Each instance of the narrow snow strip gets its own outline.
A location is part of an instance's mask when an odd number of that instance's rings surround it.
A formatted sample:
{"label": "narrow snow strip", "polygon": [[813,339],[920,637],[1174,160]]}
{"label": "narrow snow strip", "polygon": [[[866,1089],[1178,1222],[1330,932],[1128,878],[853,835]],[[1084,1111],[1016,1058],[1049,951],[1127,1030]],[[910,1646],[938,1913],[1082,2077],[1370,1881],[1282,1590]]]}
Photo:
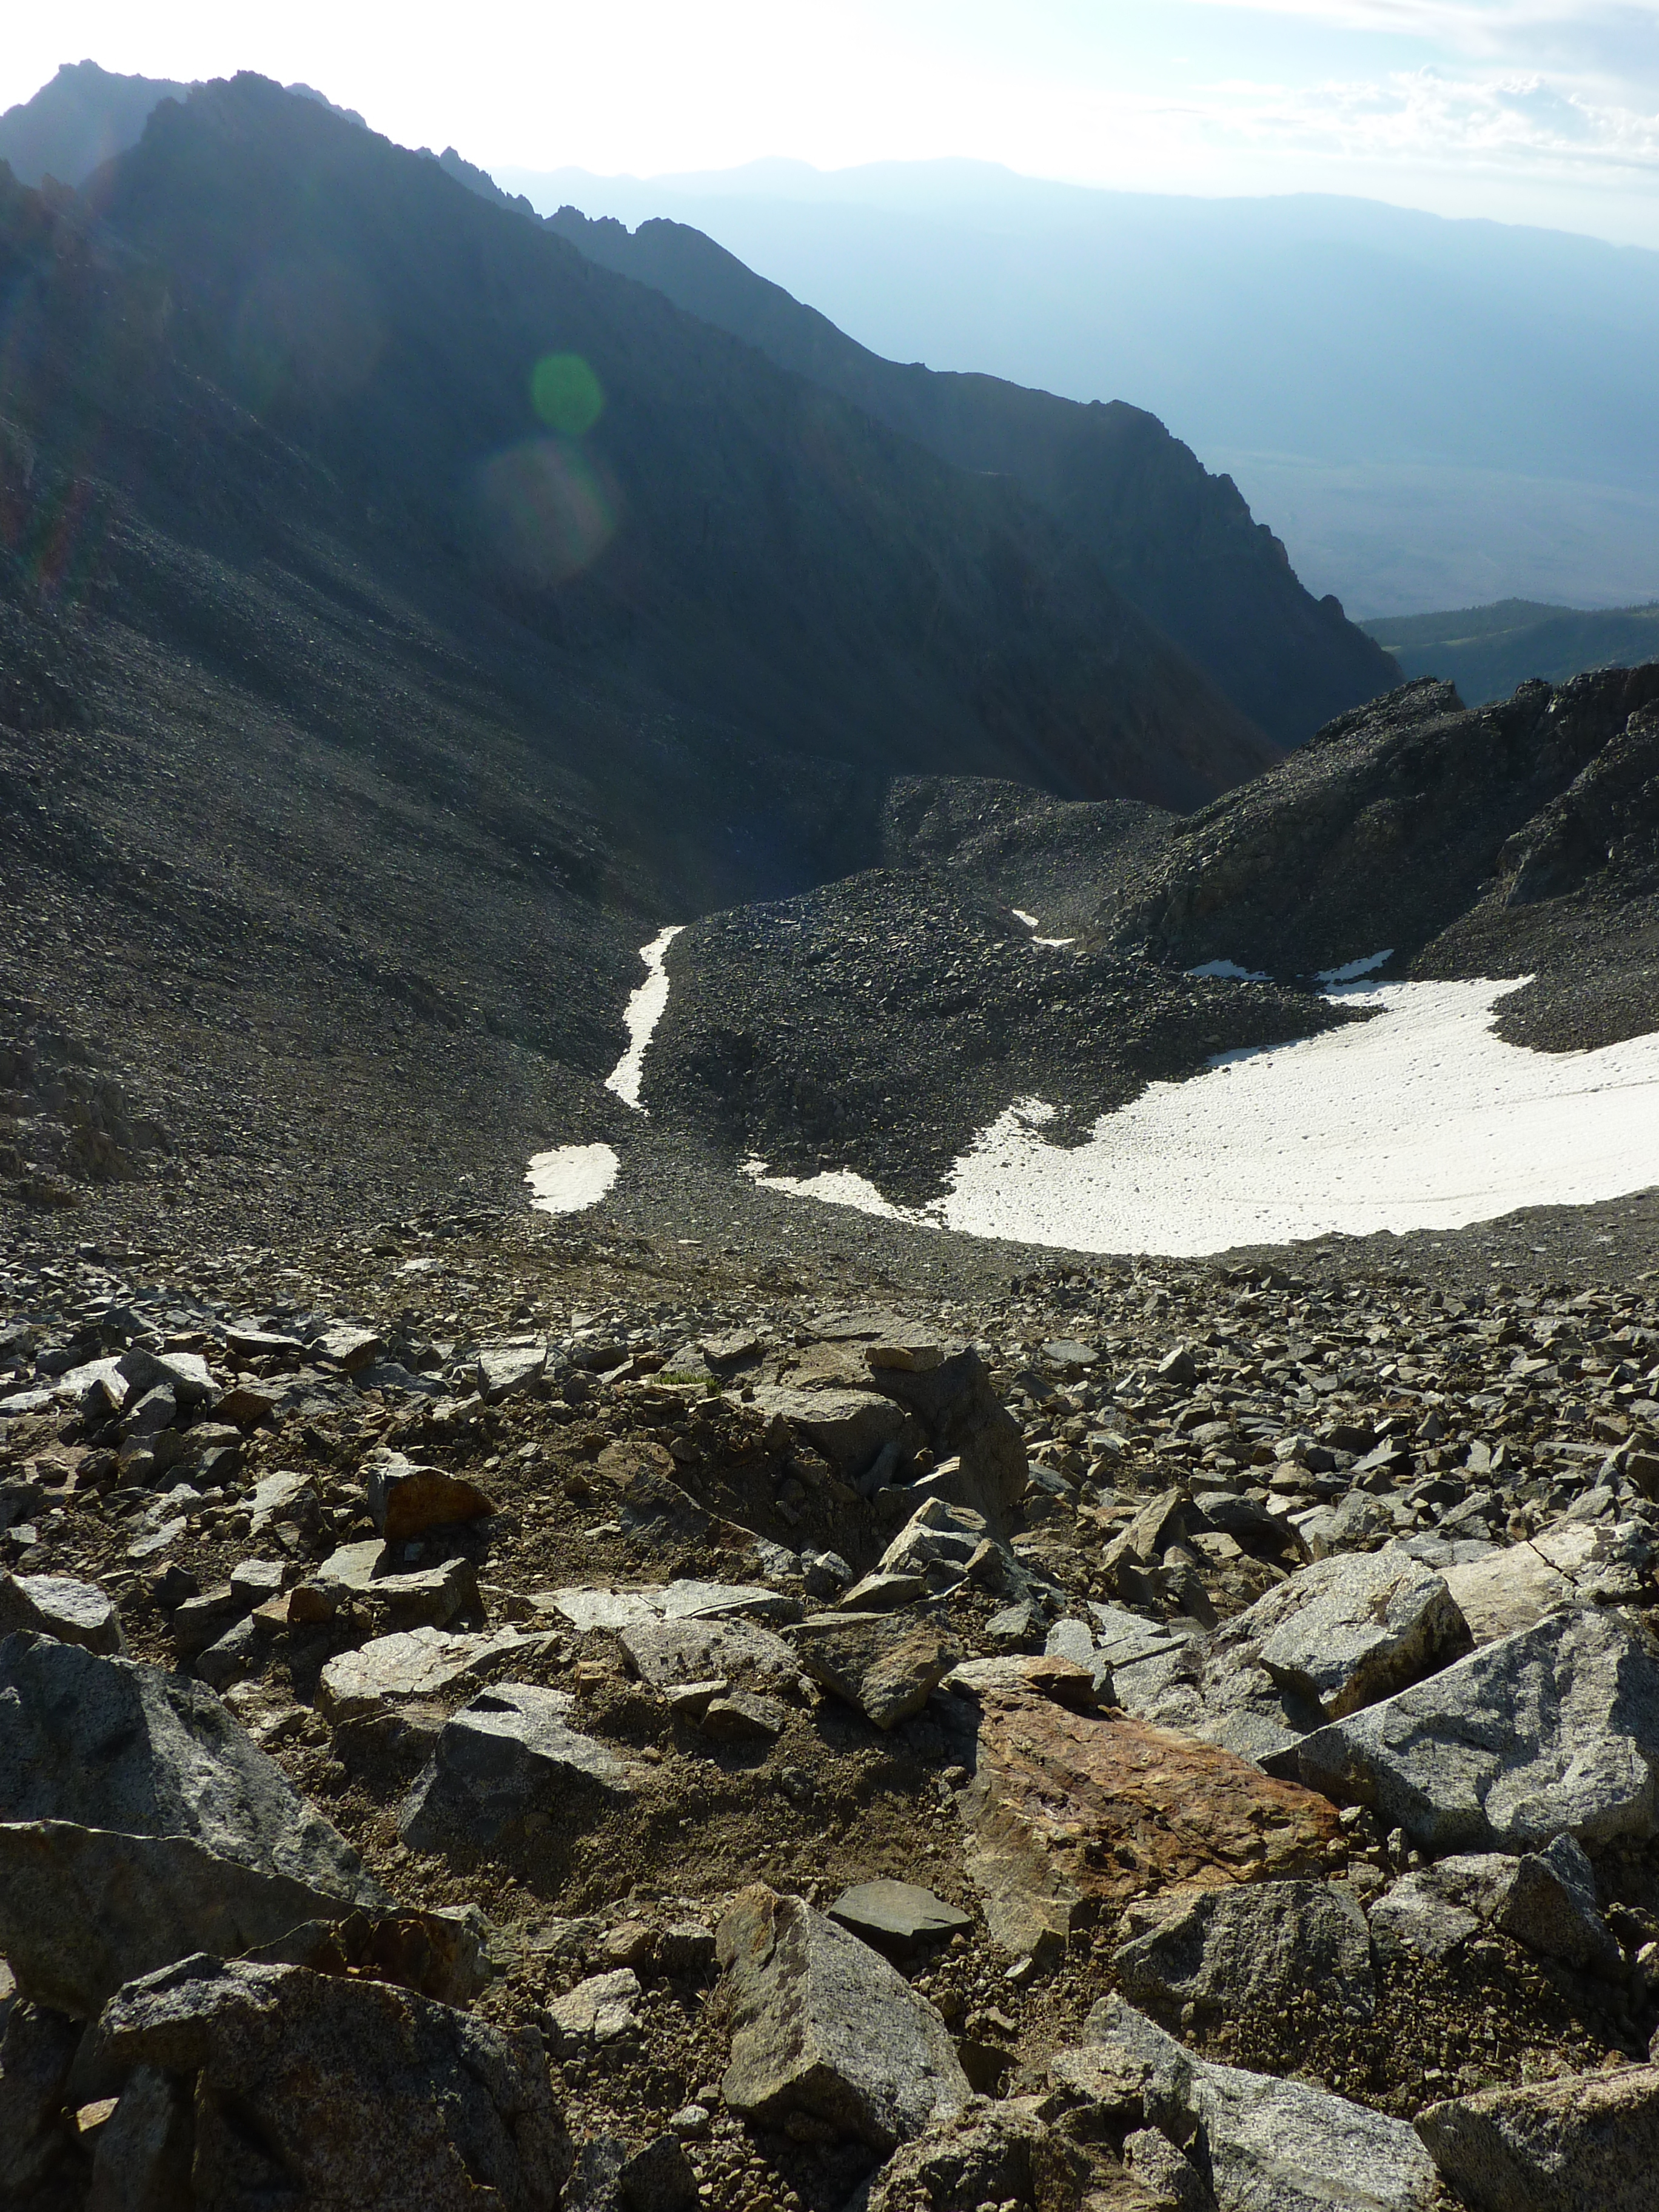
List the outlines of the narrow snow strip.
{"label": "narrow snow strip", "polygon": [[1033,945],[1057,949],[1062,949],[1073,945],[1077,941],[1074,937],[1052,938],[1036,936],[1030,941]]}
{"label": "narrow snow strip", "polygon": [[1217,959],[1185,972],[1189,978],[1267,981],[1272,979],[1266,972],[1249,970],[1230,960]]}
{"label": "narrow snow strip", "polygon": [[1392,947],[1370,956],[1328,970],[1316,972],[1315,980],[1328,987],[1353,981],[1378,969],[1394,956]]}
{"label": "narrow snow strip", "polygon": [[644,1113],[640,1098],[644,1055],[655,1028],[668,1004],[670,984],[665,964],[667,950],[684,925],[666,927],[640,952],[647,971],[646,980],[631,994],[623,1017],[630,1040],[628,1048],[606,1081],[605,1086],[633,1109]]}
{"label": "narrow snow strip", "polygon": [[1039,927],[1039,917],[1018,908],[1009,908],[1014,917],[1032,931]]}
{"label": "narrow snow strip", "polygon": [[896,1206],[885,1200],[872,1182],[849,1169],[825,1171],[806,1179],[768,1176],[764,1160],[754,1156],[743,1164],[744,1171],[757,1186],[794,1196],[852,1208],[873,1216],[921,1226],[938,1226],[923,1212]]}
{"label": "narrow snow strip", "polygon": [[580,1212],[598,1203],[611,1188],[619,1170],[618,1155],[610,1146],[601,1143],[586,1146],[566,1146],[532,1156],[525,1179],[532,1188],[532,1209],[556,1216]]}

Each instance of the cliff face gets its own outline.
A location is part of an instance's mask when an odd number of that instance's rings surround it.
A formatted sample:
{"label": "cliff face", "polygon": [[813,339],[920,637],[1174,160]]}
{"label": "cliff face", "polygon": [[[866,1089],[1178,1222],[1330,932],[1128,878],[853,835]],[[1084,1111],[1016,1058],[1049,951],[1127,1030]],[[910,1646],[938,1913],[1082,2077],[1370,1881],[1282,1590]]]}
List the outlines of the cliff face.
{"label": "cliff face", "polygon": [[1127,599],[1181,646],[1231,699],[1280,744],[1299,744],[1330,718],[1389,689],[1399,678],[1391,656],[1346,618],[1334,599],[1316,600],[1297,580],[1282,544],[1252,516],[1231,478],[1213,477],[1153,416],[1120,402],[1085,405],[984,375],[940,373],[881,359],[694,228],[665,221],[646,222],[636,231],[565,208],[548,221],[591,259],[653,285],[690,312],[744,338],[783,366],[841,394],[964,470],[1012,477],[1091,552]]}

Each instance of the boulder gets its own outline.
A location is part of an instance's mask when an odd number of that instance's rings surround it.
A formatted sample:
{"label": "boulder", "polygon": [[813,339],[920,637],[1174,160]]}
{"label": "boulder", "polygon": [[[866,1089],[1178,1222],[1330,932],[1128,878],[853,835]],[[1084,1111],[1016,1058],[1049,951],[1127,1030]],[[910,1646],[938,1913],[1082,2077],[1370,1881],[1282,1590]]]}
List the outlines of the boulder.
{"label": "boulder", "polygon": [[1088,2175],[1088,2163],[1077,2149],[1028,2110],[976,2095],[968,2105],[936,2122],[892,2155],[856,2203],[866,2212],[962,2212],[983,2205],[1042,2206],[1049,2212],[1077,2204]]}
{"label": "boulder", "polygon": [[129,2075],[114,2109],[97,2136],[86,2212],[173,2212],[191,2203],[191,2171],[194,2145],[193,2097],[188,2080],[153,2067],[139,2066]]}
{"label": "boulder", "polygon": [[1113,1954],[1113,1967],[1125,1997],[1167,2027],[1180,2027],[1184,2007],[1193,2006],[1200,2024],[1280,2010],[1293,1996],[1314,1988],[1322,2004],[1358,2021],[1368,2020],[1376,2009],[1376,1992],[1366,1918],[1350,1893],[1340,1886],[1317,1881],[1276,1881],[1168,1894],[1143,1907],[1131,1906],[1125,1923],[1133,1931]]}
{"label": "boulder", "polygon": [[493,1516],[497,1509],[489,1496],[476,1486],[439,1468],[417,1465],[398,1453],[386,1450],[365,1466],[368,1510],[377,1530],[390,1543],[423,1535],[428,1530]]}
{"label": "boulder", "polygon": [[800,1901],[754,1884],[740,1893],[717,1929],[717,1955],[730,1980],[733,2026],[731,2062],[722,2087],[727,2108],[763,2127],[780,2128],[793,2115],[803,2115],[885,2154],[968,2104],[970,2094],[949,2033],[936,2010],[866,1944]]}
{"label": "boulder", "polygon": [[1431,2106],[1418,2116],[1416,2127],[1441,2173],[1471,2212],[1652,2212],[1659,2162],[1659,2066],[1650,2064],[1518,2087],[1493,2089]]}
{"label": "boulder", "polygon": [[550,1639],[544,1634],[507,1628],[470,1634],[451,1633],[424,1626],[379,1638],[326,1662],[319,1681],[319,1704],[332,1724],[338,1726],[368,1719],[407,1701],[426,1698],[477,1680],[491,1670],[544,1652]]}
{"label": "boulder", "polygon": [[1203,1638],[1114,1664],[1113,1680],[1120,1702],[1143,1719],[1196,1735],[1261,1762],[1291,1747],[1300,1736],[1433,1674],[1470,1650],[1472,1638],[1441,1577],[1395,1545],[1376,1553],[1333,1556],[1305,1568]]}
{"label": "boulder", "polygon": [[399,1814],[399,1831],[407,1844],[418,1850],[441,1850],[460,1840],[489,1844],[528,1815],[557,1815],[562,1821],[586,1821],[631,1794],[624,1766],[613,1752],[567,1725],[575,1704],[569,1693],[510,1682],[482,1692],[448,1721]]}
{"label": "boulder", "polygon": [[1645,1632],[1620,1614],[1588,1612],[1558,1613],[1481,1650],[1395,1697],[1316,1731],[1266,1762],[1270,1771],[1323,1791],[1338,1801],[1372,1806],[1389,1829],[1402,1826],[1418,1846],[1437,1856],[1461,1850],[1523,1850],[1548,1843],[1564,1831],[1588,1843],[1649,1839],[1659,1828],[1659,1661]]}
{"label": "boulder", "polygon": [[982,1897],[992,1936],[1017,1956],[1055,1946],[1076,1929],[1149,1893],[1184,1885],[1231,1884],[1317,1873],[1341,1833],[1335,1812],[1324,1798],[1273,1778],[1221,1747],[1146,1725],[1122,1714],[1075,1711],[1027,1688],[989,1686],[962,1702],[973,1720],[972,1779],[957,1800],[968,1832],[966,1868]]}
{"label": "boulder", "polygon": [[1575,1969],[1615,1978],[1621,1971],[1622,1954],[1598,1911],[1594,1871],[1580,1844],[1564,1833],[1541,1851],[1518,1856],[1504,1853],[1455,1854],[1402,1876],[1372,1908],[1370,1925],[1379,1951],[1387,1957],[1407,1951],[1440,1960],[1487,1924],[1542,1955],[1557,1959]]}
{"label": "boulder", "polygon": [[1574,1584],[1541,1557],[1531,1544],[1522,1542],[1443,1570],[1449,1589],[1468,1624],[1476,1645],[1485,1646],[1538,1623],[1547,1613],[1579,1602]]}
{"label": "boulder", "polygon": [[0,2038],[0,2203],[15,2203],[52,2170],[66,2149],[71,2124],[64,2111],[64,2097],[83,2033],[82,2023],[56,2010],[18,1998],[7,2009]]}
{"label": "boulder", "polygon": [[191,2202],[234,2212],[284,2199],[356,2212],[451,2212],[497,2203],[503,2212],[552,2212],[571,2162],[569,2141],[551,2089],[544,2049],[533,2029],[509,2035],[468,2014],[380,1982],[199,1956],[129,1984],[107,2005],[99,2026],[100,2051],[110,2063],[196,2076]]}
{"label": "boulder", "polygon": [[274,1761],[257,1748],[224,1705],[207,1686],[126,1659],[90,1654],[76,1646],[14,1636],[0,1644],[0,1803],[15,1822],[61,1821],[140,1837],[183,1836],[240,1866],[295,1881],[319,1895],[377,1909],[388,1901],[345,1840],[301,1797]]}
{"label": "boulder", "polygon": [[738,1613],[782,1624],[800,1620],[800,1601],[759,1584],[722,1583],[685,1578],[669,1583],[631,1588],[565,1587],[530,1600],[539,1612],[556,1613],[582,1635],[599,1629],[618,1631],[646,1621],[716,1618]]}
{"label": "boulder", "polygon": [[118,1987],[196,1950],[233,1957],[277,1939],[302,1922],[340,1916],[342,1899],[289,1876],[240,1865],[184,1835],[139,1837],[56,1820],[0,1823],[0,1949],[30,1997],[82,2020],[94,2018]]}
{"label": "boulder", "polygon": [[793,1630],[793,1648],[800,1668],[860,1710],[878,1727],[887,1730],[919,1711],[958,1659],[958,1650],[935,1621],[910,1612],[893,1614],[837,1613],[810,1617]]}
{"label": "boulder", "polygon": [[900,1405],[925,1430],[937,1461],[955,1458],[960,1462],[956,1493],[960,1504],[984,1516],[993,1533],[1003,1533],[1015,1519],[1028,1476],[1023,1432],[999,1396],[982,1359],[970,1348],[939,1350],[941,1356],[933,1358],[932,1347],[910,1346],[908,1366],[883,1354],[892,1346],[889,1344],[872,1344],[866,1352],[872,1386]]}
{"label": "boulder", "polygon": [[511,1397],[532,1393],[544,1378],[547,1355],[545,1346],[484,1347],[478,1355],[477,1372],[478,1394],[491,1406]]}
{"label": "boulder", "polygon": [[0,1638],[19,1630],[41,1634],[100,1653],[125,1653],[127,1646],[114,1602],[95,1585],[64,1575],[15,1576],[0,1571]]}
{"label": "boulder", "polygon": [[[1050,2069],[1073,2095],[1096,2094],[1111,2113],[1139,2107],[1146,2122],[1183,2141],[1200,2133],[1217,2212],[1427,2212],[1438,2198],[1435,2167],[1411,2126],[1297,2081],[1267,2076],[1200,2060],[1118,1996],[1097,2003],[1086,2022],[1085,2051],[1058,2054]],[[1060,2063],[1070,2056],[1082,2063],[1070,2068]]]}
{"label": "boulder", "polygon": [[760,1384],[754,1392],[754,1407],[761,1415],[785,1419],[807,1437],[844,1481],[855,1482],[864,1477],[886,1445],[899,1445],[910,1428],[902,1408],[875,1390],[842,1388],[807,1389]]}

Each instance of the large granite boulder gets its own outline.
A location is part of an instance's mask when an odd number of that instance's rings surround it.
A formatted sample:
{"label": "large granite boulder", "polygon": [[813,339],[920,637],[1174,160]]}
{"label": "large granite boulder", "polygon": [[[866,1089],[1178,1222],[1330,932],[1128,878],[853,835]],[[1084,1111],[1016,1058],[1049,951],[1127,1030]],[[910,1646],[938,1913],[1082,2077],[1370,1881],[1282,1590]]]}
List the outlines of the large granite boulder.
{"label": "large granite boulder", "polygon": [[1534,1626],[1482,1648],[1411,1689],[1317,1730],[1265,1762],[1269,1771],[1317,1789],[1340,1802],[1370,1805],[1390,1828],[1402,1826],[1417,1845],[1437,1856],[1458,1850],[1532,1850],[1565,1832],[1589,1844],[1650,1838],[1659,1829],[1659,1657],[1647,1632],[1620,1614],[1585,1611],[1550,1614]]}
{"label": "large granite boulder", "polygon": [[184,1837],[240,1867],[289,1881],[319,1896],[376,1909],[389,1902],[344,1838],[302,1798],[277,1765],[255,1746],[225,1705],[206,1686],[145,1664],[20,1633],[0,1643],[0,1807],[14,1822],[59,1821],[138,1837]]}
{"label": "large granite boulder", "polygon": [[1317,1987],[1323,2002],[1356,2020],[1368,2019],[1375,2010],[1376,1992],[1366,1918],[1350,1893],[1337,1885],[1316,1881],[1277,1881],[1171,1893],[1131,1910],[1127,1918],[1133,1932],[1112,1956],[1119,1986],[1128,2000],[1168,2027],[1179,2027],[1184,2008],[1193,2006],[1200,2022],[1277,2013],[1295,1994]]}
{"label": "large granite boulder", "polygon": [[632,1793],[623,1763],[612,1751],[568,1725],[575,1703],[571,1694],[530,1685],[507,1683],[482,1692],[447,1721],[399,1814],[399,1831],[406,1843],[417,1850],[441,1850],[460,1842],[489,1845],[530,1814],[556,1815],[564,1821],[589,1821]]}
{"label": "large granite boulder", "polygon": [[1516,2087],[1494,2089],[1431,2106],[1418,2116],[1417,2129],[1441,2173],[1471,2212],[1650,2212],[1659,2199],[1659,2066],[1649,2065]]}
{"label": "large granite boulder", "polygon": [[197,1956],[126,1986],[105,2009],[98,2029],[100,2054],[108,2063],[196,2077],[191,2203],[221,2212],[258,2212],[274,2203],[300,2203],[331,2212],[552,2212],[571,2163],[570,2145],[536,2031],[507,2034],[468,2014],[378,1981]]}

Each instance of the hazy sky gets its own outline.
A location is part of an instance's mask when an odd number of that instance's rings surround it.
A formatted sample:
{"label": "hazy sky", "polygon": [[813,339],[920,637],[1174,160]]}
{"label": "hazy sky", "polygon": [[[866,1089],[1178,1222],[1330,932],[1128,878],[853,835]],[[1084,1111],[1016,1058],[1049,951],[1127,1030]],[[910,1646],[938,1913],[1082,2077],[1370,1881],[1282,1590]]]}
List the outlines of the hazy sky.
{"label": "hazy sky", "polygon": [[0,54],[0,107],[27,97],[63,61],[90,57],[109,69],[191,80],[245,68],[313,84],[403,143],[456,145],[481,163],[649,173],[724,167],[776,153],[831,167],[878,159],[963,155],[1000,161],[1028,173],[1133,188],[1206,192],[1342,190],[1454,213],[1485,213],[1659,246],[1659,7],[1588,0],[545,0],[364,7],[346,0],[298,0],[245,15],[217,0],[67,0],[60,9],[12,8]]}

